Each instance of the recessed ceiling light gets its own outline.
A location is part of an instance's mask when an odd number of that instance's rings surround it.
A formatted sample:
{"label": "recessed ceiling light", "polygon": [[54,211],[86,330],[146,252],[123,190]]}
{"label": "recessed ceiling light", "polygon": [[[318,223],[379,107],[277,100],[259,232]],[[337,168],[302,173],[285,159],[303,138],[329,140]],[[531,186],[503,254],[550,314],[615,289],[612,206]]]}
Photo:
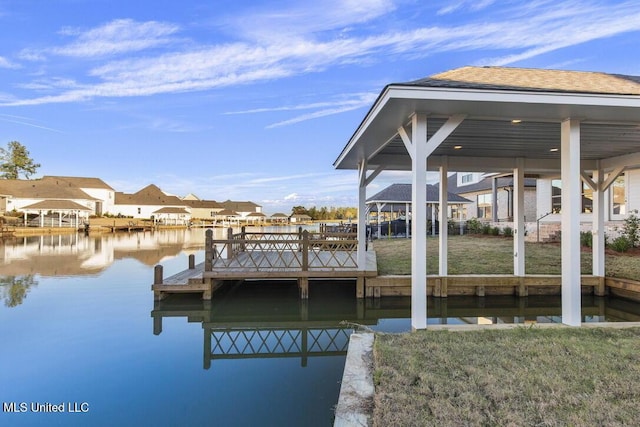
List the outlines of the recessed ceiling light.
{"label": "recessed ceiling light", "polygon": [[514,119],[510,121],[512,122],[510,123],[515,124],[519,124],[523,121],[520,119]]}
{"label": "recessed ceiling light", "polygon": [[556,152],[560,150],[557,148],[552,148],[551,147],[550,152]]}
{"label": "recessed ceiling light", "polygon": [[461,145],[457,145],[453,147],[455,150],[459,150],[463,148],[462,147]]}

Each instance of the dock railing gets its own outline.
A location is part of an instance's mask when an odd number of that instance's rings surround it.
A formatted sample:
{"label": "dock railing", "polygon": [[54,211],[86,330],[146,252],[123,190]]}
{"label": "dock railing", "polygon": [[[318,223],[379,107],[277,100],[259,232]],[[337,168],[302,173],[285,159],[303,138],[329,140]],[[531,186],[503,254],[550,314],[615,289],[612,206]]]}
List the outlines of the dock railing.
{"label": "dock railing", "polygon": [[239,233],[234,233],[229,227],[226,239],[213,240],[213,230],[206,230],[205,247],[205,271],[211,271],[215,269],[242,269],[248,271],[294,271],[357,269],[357,242],[355,233],[329,232],[330,231],[312,232],[299,228],[297,232],[249,232],[243,227]]}

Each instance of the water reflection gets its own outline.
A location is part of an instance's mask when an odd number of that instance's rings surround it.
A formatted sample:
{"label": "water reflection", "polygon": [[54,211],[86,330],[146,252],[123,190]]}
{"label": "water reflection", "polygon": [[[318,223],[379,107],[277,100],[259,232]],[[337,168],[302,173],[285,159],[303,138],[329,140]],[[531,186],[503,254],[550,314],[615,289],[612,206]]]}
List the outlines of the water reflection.
{"label": "water reflection", "polygon": [[168,258],[176,256],[184,251],[196,251],[204,248],[204,230],[165,230],[150,232],[103,234],[88,234],[80,233],[61,235],[47,235],[16,237],[0,239],[0,274],[7,276],[39,275],[44,276],[74,276],[98,274],[120,259],[133,258],[146,265],[152,266]]}
{"label": "water reflection", "polygon": [[[203,330],[203,367],[208,370],[216,360],[264,358],[299,358],[301,366],[306,366],[309,358],[346,354],[350,334],[355,326],[379,331],[398,332],[410,330],[410,298],[355,299],[354,285],[347,283],[312,283],[310,298],[304,302],[299,299],[296,287],[283,283],[253,282],[229,286],[223,295],[217,294],[212,301],[203,301],[192,296],[174,295],[162,301],[156,301],[152,313],[154,335],[161,335],[165,318],[184,318],[190,322],[200,323]],[[456,297],[428,299],[428,324],[489,324],[512,323],[524,324],[561,322],[561,298],[554,296],[533,296],[524,298],[502,296],[498,297]],[[583,322],[624,321],[640,321],[640,306],[634,302],[606,297],[582,296]]]}
{"label": "water reflection", "polygon": [[22,276],[0,276],[0,294],[6,307],[16,307],[22,303],[31,289],[32,286],[36,286],[38,283],[35,279],[34,275],[26,275]]}

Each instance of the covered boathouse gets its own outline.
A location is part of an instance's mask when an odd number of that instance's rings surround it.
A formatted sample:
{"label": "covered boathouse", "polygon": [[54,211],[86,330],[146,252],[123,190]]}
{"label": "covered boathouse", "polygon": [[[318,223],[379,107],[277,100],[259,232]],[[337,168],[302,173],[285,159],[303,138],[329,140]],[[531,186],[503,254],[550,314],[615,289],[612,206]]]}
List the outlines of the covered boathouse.
{"label": "covered boathouse", "polygon": [[[640,168],[640,77],[602,73],[496,67],[463,67],[411,82],[386,85],[334,163],[336,169],[354,169],[358,171],[359,213],[366,210],[366,187],[384,170],[412,171],[412,267],[411,282],[412,328],[421,330],[427,326],[426,284],[427,268],[425,254],[427,250],[427,208],[425,188],[427,171],[438,171],[440,175],[440,206],[447,206],[447,175],[449,171],[470,172],[492,172],[514,175],[514,225],[513,270],[515,276],[525,277],[524,236],[524,177],[560,176],[562,183],[561,205],[562,253],[562,323],[579,327],[581,321],[580,217],[583,181],[593,190],[593,275],[604,281],[604,192],[624,170]],[[439,211],[439,276],[447,277],[447,256],[446,209]],[[358,266],[365,266],[365,217],[358,215]]]}

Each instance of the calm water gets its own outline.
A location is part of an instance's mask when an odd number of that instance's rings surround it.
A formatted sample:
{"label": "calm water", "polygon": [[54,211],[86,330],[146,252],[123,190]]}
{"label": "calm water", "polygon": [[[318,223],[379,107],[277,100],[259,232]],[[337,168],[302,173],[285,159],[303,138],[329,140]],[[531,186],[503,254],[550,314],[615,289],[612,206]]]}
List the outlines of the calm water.
{"label": "calm water", "polygon": [[[295,284],[254,282],[228,287],[210,303],[182,295],[155,304],[150,289],[154,264],[163,263],[166,276],[185,269],[188,254],[195,253],[197,262],[203,261],[204,230],[89,236],[82,235],[33,237],[0,241],[0,343],[0,399],[3,404],[0,425],[105,425],[330,426],[334,420],[332,410],[337,401],[349,334],[355,324],[381,331],[406,331],[410,329],[409,298],[357,301],[352,283],[312,283],[308,302],[300,302]],[[429,300],[429,323],[516,323],[560,321],[560,298],[553,297],[451,298]],[[621,300],[587,297],[583,299],[584,321],[640,321],[639,304]],[[25,413],[6,413],[12,403],[25,405]],[[33,412],[36,404],[51,404],[40,409],[51,412]],[[64,413],[50,411],[62,403]]]}

